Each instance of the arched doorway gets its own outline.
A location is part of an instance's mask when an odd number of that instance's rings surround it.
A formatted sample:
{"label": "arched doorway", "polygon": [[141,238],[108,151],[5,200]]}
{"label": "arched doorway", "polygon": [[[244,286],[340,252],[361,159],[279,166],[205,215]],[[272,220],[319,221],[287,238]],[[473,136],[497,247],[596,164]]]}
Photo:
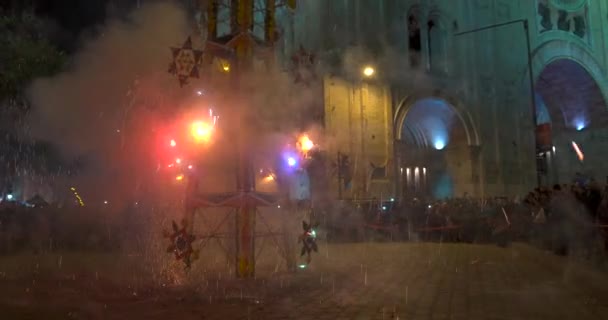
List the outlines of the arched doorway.
{"label": "arched doorway", "polygon": [[477,156],[472,153],[471,142],[472,131],[466,120],[453,105],[443,99],[435,97],[426,97],[414,101],[408,106],[404,106],[396,122],[397,128],[396,136],[398,142],[396,147],[399,166],[401,195],[407,198],[412,197],[430,197],[438,199],[460,196],[476,193],[475,187],[478,183]]}
{"label": "arched doorway", "polygon": [[577,62],[569,59],[559,59],[551,62],[544,67],[537,78],[536,84],[537,142],[539,149],[542,183],[546,185],[571,182],[579,174],[603,181],[608,174],[608,163],[606,159],[608,151],[608,113],[605,100],[601,91],[595,80],[586,69]]}

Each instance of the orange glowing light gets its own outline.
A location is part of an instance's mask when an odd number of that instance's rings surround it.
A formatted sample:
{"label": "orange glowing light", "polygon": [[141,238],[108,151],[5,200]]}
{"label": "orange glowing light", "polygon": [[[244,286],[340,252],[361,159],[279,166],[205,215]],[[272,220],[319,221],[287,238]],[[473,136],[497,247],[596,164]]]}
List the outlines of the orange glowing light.
{"label": "orange glowing light", "polygon": [[306,153],[314,148],[314,144],[312,140],[306,135],[302,135],[298,140],[298,143],[300,150]]}
{"label": "orange glowing light", "polygon": [[572,141],[572,145],[578,157],[581,162],[584,160],[584,155],[580,148],[576,143],[577,142]]}
{"label": "orange glowing light", "polygon": [[265,182],[269,182],[274,181],[274,177],[271,173],[270,175],[266,176],[264,179]]}
{"label": "orange glowing light", "polygon": [[195,121],[191,126],[191,134],[195,141],[200,142],[207,142],[210,140],[213,129],[213,127],[207,123],[200,121]]}
{"label": "orange glowing light", "polygon": [[184,175],[182,174],[179,175],[175,177],[177,178],[174,178],[178,181],[182,181],[184,179]]}

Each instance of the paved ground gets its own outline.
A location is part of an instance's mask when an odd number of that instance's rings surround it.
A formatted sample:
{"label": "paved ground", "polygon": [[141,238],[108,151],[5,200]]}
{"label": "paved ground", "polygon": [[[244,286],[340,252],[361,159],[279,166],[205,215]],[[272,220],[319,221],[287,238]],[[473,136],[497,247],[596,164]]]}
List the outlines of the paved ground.
{"label": "paved ground", "polygon": [[[142,273],[134,273],[129,266],[110,259],[84,255],[64,257],[63,267],[49,270],[41,258],[0,259],[0,314],[2,319],[312,319],[575,319],[608,319],[608,275],[524,245],[516,245],[507,249],[488,245],[367,243],[323,246],[310,267],[294,275],[279,274],[248,281],[229,280],[222,268],[191,277],[188,285],[157,287]],[[52,257],[53,265],[58,257]],[[77,264],[81,260],[88,264]]]}

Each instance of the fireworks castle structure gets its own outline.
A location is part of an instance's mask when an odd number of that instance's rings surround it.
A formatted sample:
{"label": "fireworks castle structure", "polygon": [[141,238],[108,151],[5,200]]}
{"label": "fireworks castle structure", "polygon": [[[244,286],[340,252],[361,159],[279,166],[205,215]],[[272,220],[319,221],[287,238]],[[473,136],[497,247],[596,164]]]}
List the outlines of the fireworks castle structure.
{"label": "fireworks castle structure", "polygon": [[[239,109],[248,107],[248,90],[241,85],[241,77],[253,71],[256,62],[262,62],[263,66],[272,66],[274,57],[273,50],[276,41],[275,16],[277,7],[286,7],[288,11],[295,9],[295,1],[277,2],[273,0],[264,1],[262,6],[252,0],[241,0],[228,2],[211,0],[201,4],[201,10],[204,10],[205,24],[202,35],[204,46],[202,50],[194,49],[190,37],[181,48],[171,48],[173,58],[168,71],[177,77],[180,86],[188,85],[190,78],[201,78],[200,69],[210,65],[218,65],[226,77],[218,80],[232,93],[230,98],[226,98],[221,102],[232,107],[231,113],[236,117],[232,129],[225,132],[236,147],[236,188],[233,192],[206,194],[200,192],[198,175],[195,170],[190,170],[187,175],[178,175],[177,180],[186,180],[185,197],[185,215],[180,226],[174,221],[172,225],[173,232],[165,232],[171,243],[167,250],[175,255],[176,259],[183,261],[188,269],[198,257],[199,251],[192,243],[197,240],[195,224],[197,218],[201,213],[199,209],[225,207],[234,209],[234,262],[236,276],[242,278],[251,278],[255,276],[256,260],[256,239],[260,236],[268,236],[275,239],[279,236],[287,236],[267,230],[269,234],[261,235],[256,231],[256,221],[260,216],[258,207],[280,207],[281,196],[277,193],[273,194],[257,192],[255,182],[256,176],[252,149],[256,142],[251,134],[251,126],[255,126],[255,120],[249,119],[247,110]],[[201,139],[210,137],[212,128],[203,126],[202,121],[197,128],[193,128],[192,135]],[[288,269],[295,269],[294,257],[284,248],[282,254],[286,260]],[[263,25],[261,37],[255,34],[255,18],[258,14],[262,16]],[[295,155],[287,157],[287,166],[294,169],[300,162]],[[313,237],[308,236],[303,244],[317,248]],[[212,87],[217,79],[212,79],[212,67],[205,82]],[[171,139],[169,147],[174,148],[180,143]],[[225,218],[213,229],[220,229],[225,222]],[[214,231],[203,238],[213,238],[217,237]],[[183,165],[183,159],[178,157],[176,165]],[[221,13],[227,11],[227,19],[222,20]],[[220,31],[226,21],[229,27]],[[310,249],[307,258],[310,263]]]}

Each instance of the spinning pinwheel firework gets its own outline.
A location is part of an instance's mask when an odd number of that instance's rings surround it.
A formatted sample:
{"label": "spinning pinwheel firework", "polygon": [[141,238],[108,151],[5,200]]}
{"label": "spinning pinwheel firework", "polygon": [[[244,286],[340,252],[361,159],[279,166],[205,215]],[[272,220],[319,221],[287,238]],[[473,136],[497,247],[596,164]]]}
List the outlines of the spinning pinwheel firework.
{"label": "spinning pinwheel firework", "polygon": [[189,36],[181,48],[171,48],[173,60],[169,67],[169,73],[176,75],[179,81],[180,87],[188,84],[189,78],[199,78],[199,66],[203,55],[203,51],[193,49],[191,39]]}
{"label": "spinning pinwheel firework", "polygon": [[198,250],[193,250],[192,244],[195,240],[195,236],[187,232],[188,222],[183,219],[181,228],[180,229],[175,221],[172,222],[173,234],[165,231],[164,236],[170,239],[171,244],[167,249],[167,253],[174,253],[176,260],[181,260],[184,262],[186,269],[190,268],[191,264],[194,260],[198,259]]}
{"label": "spinning pinwheel firework", "polygon": [[302,242],[303,245],[301,251],[301,257],[306,255],[306,263],[310,265],[311,259],[311,251],[318,252],[318,247],[316,241],[316,231],[314,230],[319,224],[312,225],[302,220],[302,225],[304,232],[299,238],[299,242]]}

